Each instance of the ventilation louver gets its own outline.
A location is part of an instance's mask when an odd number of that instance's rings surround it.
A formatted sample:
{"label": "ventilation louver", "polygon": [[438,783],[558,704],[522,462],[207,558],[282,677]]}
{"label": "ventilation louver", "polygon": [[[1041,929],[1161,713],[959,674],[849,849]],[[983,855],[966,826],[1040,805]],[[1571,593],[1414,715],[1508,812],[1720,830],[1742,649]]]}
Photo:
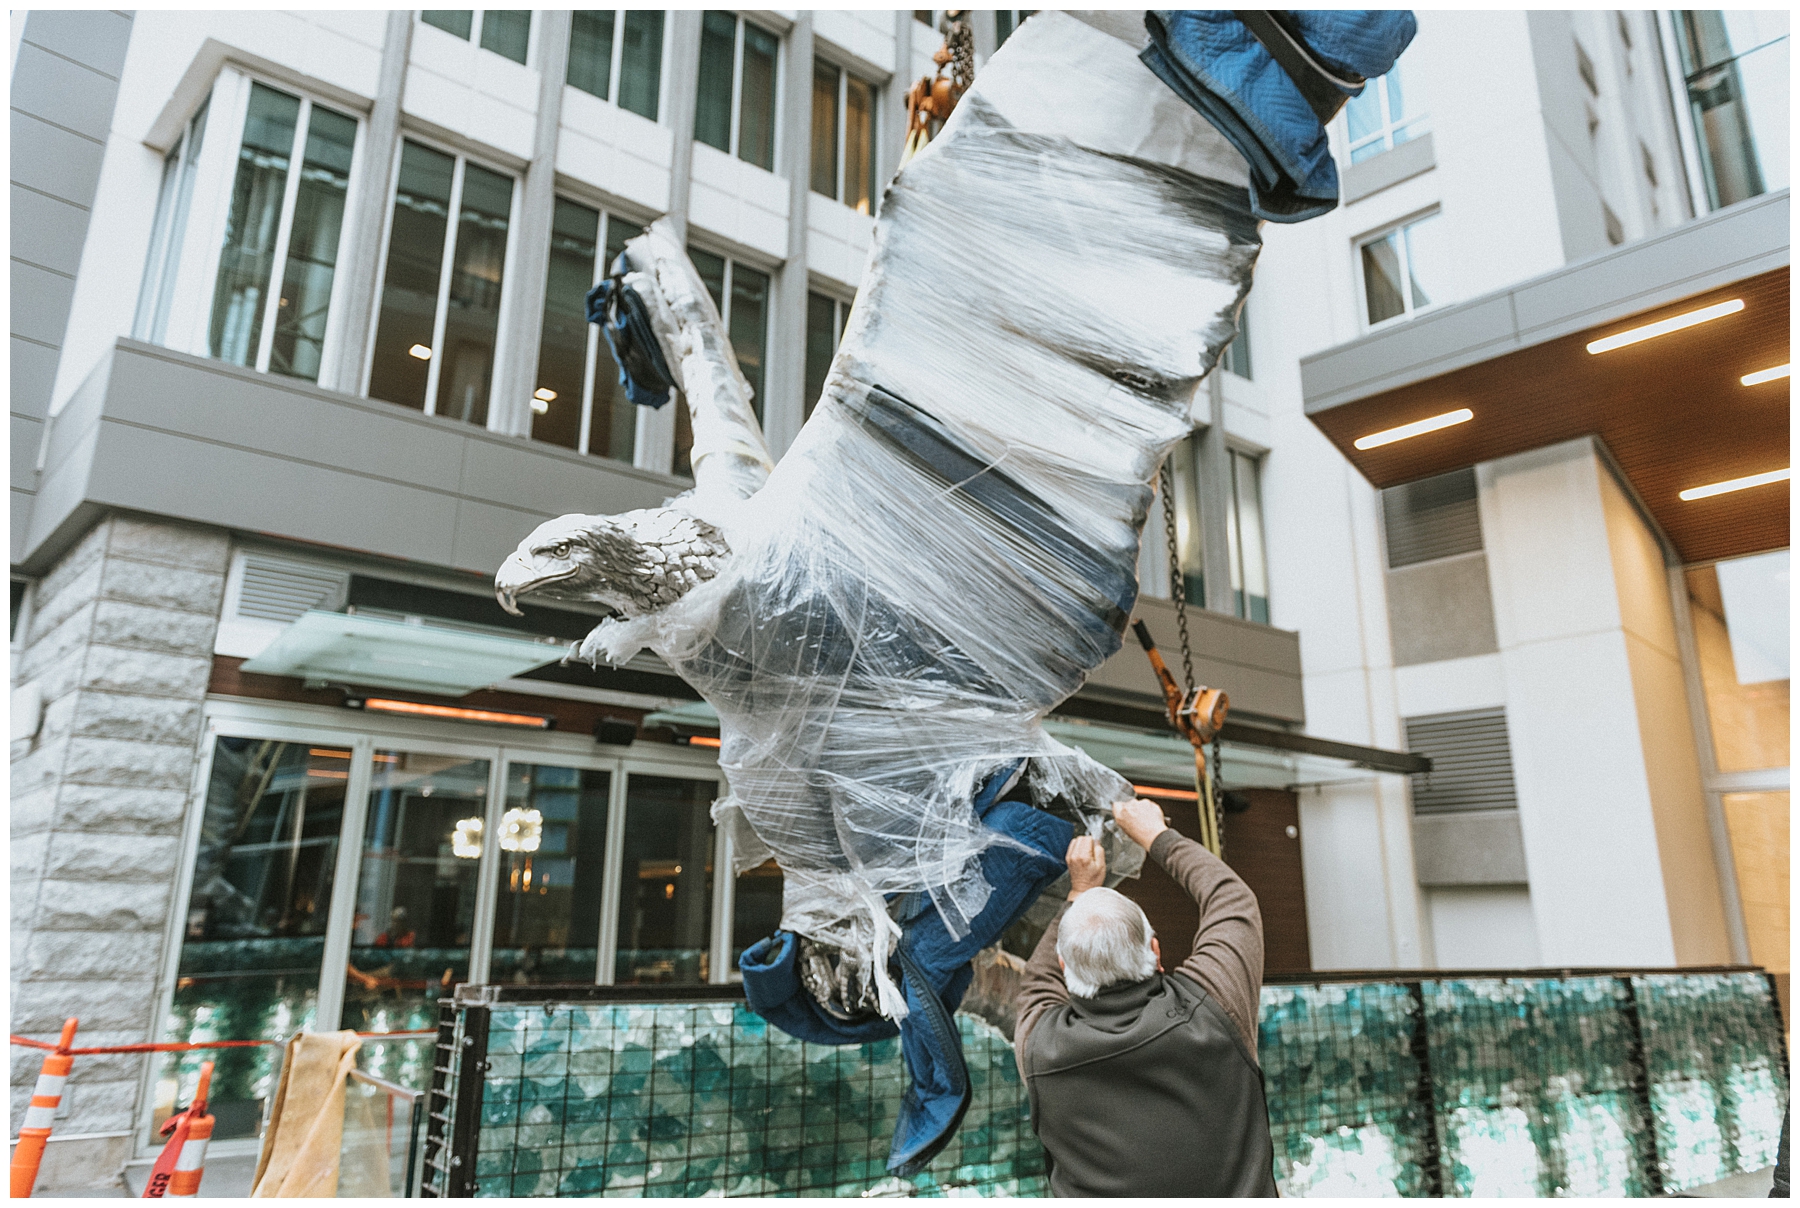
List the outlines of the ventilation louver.
{"label": "ventilation louver", "polygon": [[1477,502],[1475,472],[1471,467],[1381,491],[1389,568],[1398,568],[1408,565],[1481,550],[1483,545]]}
{"label": "ventilation louver", "polygon": [[1504,708],[1438,714],[1405,719],[1408,750],[1432,759],[1432,771],[1412,778],[1413,805],[1417,814],[1517,808],[1515,786]]}
{"label": "ventilation louver", "polygon": [[349,580],[348,573],[270,557],[247,555],[245,559],[240,593],[236,611],[239,618],[289,624],[311,609],[334,611],[342,607]]}

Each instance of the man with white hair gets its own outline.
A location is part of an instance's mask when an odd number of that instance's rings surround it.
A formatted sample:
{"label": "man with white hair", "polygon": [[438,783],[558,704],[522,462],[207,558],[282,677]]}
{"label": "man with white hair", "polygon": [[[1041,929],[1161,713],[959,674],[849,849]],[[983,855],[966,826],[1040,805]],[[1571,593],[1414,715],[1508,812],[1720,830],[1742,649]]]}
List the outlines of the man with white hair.
{"label": "man with white hair", "polygon": [[1200,914],[1192,952],[1170,973],[1163,973],[1161,947],[1140,907],[1103,886],[1106,860],[1096,840],[1077,836],[1068,848],[1072,903],[1040,940],[1023,977],[1014,1045],[1028,1089],[1033,1125],[1050,1161],[1050,1188],[1058,1196],[1275,1196],[1272,1147],[1257,1051],[1257,1015],[1263,960],[1261,918],[1255,896],[1224,862],[1171,828],[1157,805],[1142,799],[1114,806],[1115,821],[1196,901]]}

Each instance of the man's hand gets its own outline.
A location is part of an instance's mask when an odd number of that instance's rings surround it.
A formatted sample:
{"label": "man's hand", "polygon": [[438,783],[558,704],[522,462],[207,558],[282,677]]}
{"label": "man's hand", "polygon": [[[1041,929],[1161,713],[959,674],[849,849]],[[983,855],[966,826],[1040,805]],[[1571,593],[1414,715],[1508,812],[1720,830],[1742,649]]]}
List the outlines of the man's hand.
{"label": "man's hand", "polygon": [[1160,833],[1168,828],[1162,809],[1153,802],[1141,798],[1114,804],[1114,817],[1117,824],[1131,840],[1147,851]]}
{"label": "man's hand", "polygon": [[1106,869],[1104,851],[1095,839],[1081,834],[1072,840],[1066,854],[1071,880],[1070,901],[1089,889],[1104,885]]}

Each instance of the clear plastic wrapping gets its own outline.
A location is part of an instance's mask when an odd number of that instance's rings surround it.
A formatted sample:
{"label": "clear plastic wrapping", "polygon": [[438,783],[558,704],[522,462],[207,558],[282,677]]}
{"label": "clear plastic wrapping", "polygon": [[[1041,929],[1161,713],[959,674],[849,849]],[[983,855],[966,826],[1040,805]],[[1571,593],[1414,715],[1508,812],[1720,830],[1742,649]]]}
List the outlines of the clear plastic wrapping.
{"label": "clear plastic wrapping", "polygon": [[869,266],[816,412],[763,486],[757,482],[766,459],[742,383],[704,291],[668,237],[656,231],[629,246],[634,267],[656,279],[678,339],[664,341],[694,414],[697,491],[673,503],[712,524],[730,550],[714,576],[665,609],[603,623],[580,653],[621,662],[646,645],[658,652],[718,710],[728,795],[714,806],[741,871],[773,855],[786,875],[783,927],[843,949],[893,1018],[905,1013],[883,970],[898,930],[887,914],[886,895],[927,891],[955,935],[989,894],[975,858],[1000,837],[976,819],[970,799],[987,778],[1023,759],[1034,801],[1073,815],[1108,842],[1118,872],[1141,853],[1112,830],[1110,804],[1134,795],[1125,779],[1045,734],[1039,723],[1118,647],[1135,601],[1138,549],[1159,461],[1191,428],[1196,387],[1230,338],[1259,247],[1236,152],[1138,63],[1130,46],[1061,13],[1041,12],[984,69],[939,137],[905,167],[884,195]]}

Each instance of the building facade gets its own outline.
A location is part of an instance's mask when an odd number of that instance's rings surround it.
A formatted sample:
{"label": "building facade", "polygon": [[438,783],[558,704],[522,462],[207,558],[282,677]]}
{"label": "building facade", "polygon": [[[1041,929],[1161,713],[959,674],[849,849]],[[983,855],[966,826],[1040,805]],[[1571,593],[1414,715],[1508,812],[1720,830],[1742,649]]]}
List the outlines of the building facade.
{"label": "building facade", "polygon": [[[907,84],[932,70],[938,12],[479,11],[15,13],[13,55],[13,1031],[41,1036],[77,1015],[87,1042],[282,1037],[303,1026],[399,1034],[429,1025],[440,988],[465,980],[719,981],[779,916],[779,872],[733,877],[707,811],[718,786],[716,718],[653,657],[595,672],[556,661],[600,617],[573,607],[501,614],[487,585],[498,562],[543,518],[653,506],[689,485],[685,416],[630,407],[580,298],[645,223],[667,216],[713,291],[777,458],[804,424],[859,283],[882,186],[898,165]],[[1780,677],[1720,679],[1785,578],[1785,539],[1682,570],[1716,606],[1708,630],[1670,589],[1668,536],[1593,440],[1381,484],[1321,430],[1316,361],[1720,211],[1780,207],[1780,247],[1747,250],[1785,263],[1785,104],[1765,105],[1786,29],[1672,13],[1422,14],[1414,47],[1332,125],[1346,204],[1302,227],[1271,227],[1240,337],[1206,388],[1211,419],[1179,453],[1171,531],[1152,513],[1140,610],[1168,651],[1177,643],[1167,547],[1179,554],[1199,679],[1229,690],[1227,852],[1263,897],[1273,965],[1294,969],[1723,963],[1785,958],[1785,742],[1786,646],[1758,665]],[[1159,726],[1160,696],[1139,651],[1122,650],[1048,726],[1191,814],[1191,754]],[[147,1153],[199,1057],[82,1060],[57,1125],[65,1167],[111,1168]],[[274,1067],[260,1049],[220,1057],[218,1151],[253,1147]],[[423,1044],[398,1035],[364,1046],[370,1070],[404,1080],[422,1075]],[[978,63],[1031,14],[975,13]],[[15,1123],[37,1063],[14,1057]],[[1591,638],[1621,659],[1569,652]]]}

